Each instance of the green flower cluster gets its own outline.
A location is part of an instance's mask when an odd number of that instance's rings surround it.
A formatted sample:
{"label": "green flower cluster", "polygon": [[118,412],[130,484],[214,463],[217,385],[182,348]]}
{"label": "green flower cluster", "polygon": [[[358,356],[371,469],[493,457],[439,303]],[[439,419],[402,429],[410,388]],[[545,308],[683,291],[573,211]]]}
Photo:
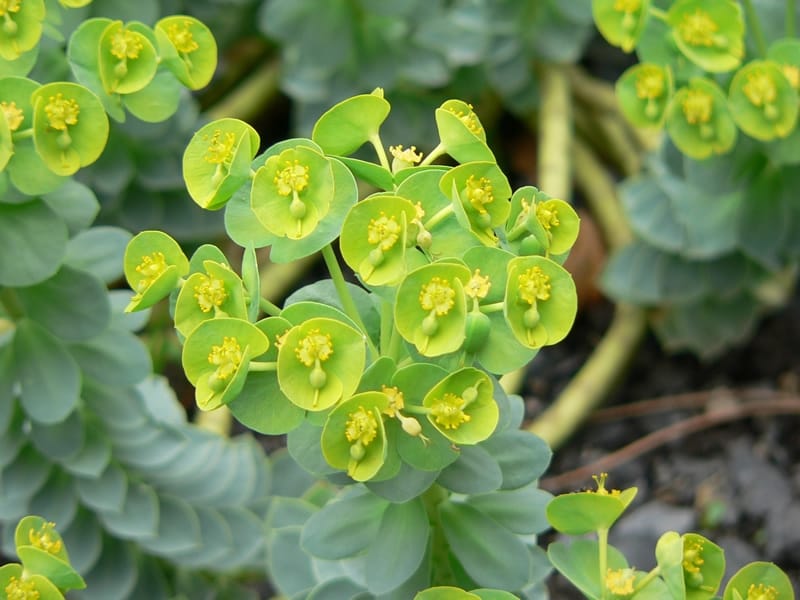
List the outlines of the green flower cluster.
{"label": "green flower cluster", "polygon": [[[322,454],[329,465],[360,481],[393,479],[403,466],[435,472],[457,458],[452,446],[475,445],[491,437],[500,416],[492,374],[508,373],[529,361],[541,347],[563,340],[575,319],[577,300],[573,280],[561,264],[577,236],[579,218],[569,204],[528,186],[514,193],[486,144],[485,132],[471,105],[455,100],[446,101],[434,114],[441,142],[425,158],[414,148],[384,147],[378,133],[391,108],[380,89],[339,102],[319,118],[310,139],[285,140],[259,154],[259,136],[251,126],[232,118],[210,122],[195,134],[184,153],[183,168],[188,190],[198,205],[210,210],[224,208],[227,233],[246,250],[241,278],[216,247],[202,245],[189,260],[175,241],[158,231],[144,231],[130,242],[125,257],[125,274],[135,294],[127,310],[144,309],[172,294],[176,329],[184,339],[183,365],[202,411],[227,405],[243,423],[261,432],[284,433],[315,426]],[[333,278],[288,301],[282,309],[261,298],[255,249],[269,245],[271,261],[288,262],[321,251]],[[363,285],[359,289],[345,282],[331,243],[338,238],[342,258]],[[374,146],[378,163],[349,156],[366,143]],[[360,199],[356,179],[380,190]],[[432,163],[445,153],[460,163],[452,168]]]}
{"label": "green flower cluster", "polygon": [[779,38],[767,48],[758,29],[756,37],[760,46],[760,57],[745,62],[745,21],[740,4],[731,0],[676,0],[666,12],[652,6],[649,0],[593,0],[593,11],[597,26],[608,41],[628,52],[636,49],[641,61],[627,70],[617,82],[617,94],[622,112],[636,126],[646,128],[665,128],[675,145],[687,156],[698,159],[729,152],[735,146],[739,130],[762,143],[785,138],[795,130],[798,115],[800,83],[800,40],[794,37]]}

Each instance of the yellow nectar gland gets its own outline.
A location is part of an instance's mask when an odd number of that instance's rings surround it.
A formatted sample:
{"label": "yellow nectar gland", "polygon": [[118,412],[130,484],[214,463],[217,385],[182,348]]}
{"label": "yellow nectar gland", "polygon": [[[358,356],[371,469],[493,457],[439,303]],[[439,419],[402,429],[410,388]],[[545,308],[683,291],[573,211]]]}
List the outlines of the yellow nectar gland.
{"label": "yellow nectar gland", "polygon": [[487,212],[485,205],[489,204],[494,201],[493,190],[490,180],[484,177],[477,179],[471,174],[466,182],[466,196],[471,206],[480,214],[486,214]]}
{"label": "yellow nectar gland", "polygon": [[143,256],[141,263],[134,268],[142,277],[137,284],[136,289],[137,293],[141,294],[157,279],[165,272],[168,267],[164,254],[161,252],[155,252],[150,255]]}
{"label": "yellow nectar gland", "polygon": [[686,14],[681,22],[678,26],[678,30],[681,37],[687,44],[694,46],[702,46],[709,47],[715,45],[715,35],[719,28],[717,24],[710,16],[707,12],[698,9],[692,14]]}
{"label": "yellow nectar gland", "polygon": [[557,210],[553,205],[548,206],[546,202],[541,202],[536,205],[536,213],[537,219],[546,231],[550,231],[552,227],[558,227],[560,223]]}
{"label": "yellow nectar gland", "polygon": [[635,13],[640,9],[641,5],[641,0],[616,0],[613,7],[615,11],[620,12],[627,14]]}
{"label": "yellow nectar gland", "polygon": [[608,569],[605,578],[605,586],[611,593],[620,596],[625,596],[632,595],[634,591],[635,570],[631,568],[624,568],[622,569]]}
{"label": "yellow nectar gland", "polygon": [[44,110],[50,126],[53,130],[66,131],[67,127],[78,123],[78,117],[80,112],[80,108],[77,102],[73,99],[65,99],[62,93],[57,93],[56,95],[50,96]]}
{"label": "yellow nectar gland", "polygon": [[388,251],[393,247],[399,238],[401,230],[401,227],[394,216],[387,217],[382,211],[378,219],[371,219],[368,226],[368,234],[367,239],[370,244],[377,245],[383,251]]}
{"label": "yellow nectar gland", "polygon": [[694,125],[707,123],[711,120],[713,109],[713,98],[711,94],[698,89],[689,89],[685,97],[682,102],[682,109],[687,122]]}
{"label": "yellow nectar gland", "polygon": [[598,474],[600,475],[592,476],[597,486],[597,489],[593,491],[590,490],[590,493],[594,493],[598,495],[610,496],[615,497],[621,494],[620,490],[616,489],[608,490],[605,487],[605,482],[608,476],[607,472]]}
{"label": "yellow nectar gland", "polygon": [[390,146],[389,150],[393,157],[395,159],[403,163],[407,163],[410,167],[418,163],[422,160],[423,154],[416,152],[416,146],[412,146],[405,150],[402,145],[397,145],[395,146]]}
{"label": "yellow nectar gland", "polygon": [[216,307],[220,307],[225,302],[228,297],[224,281],[215,277],[202,275],[200,279],[200,283],[194,287],[194,296],[201,310],[206,314]]}
{"label": "yellow nectar gland", "polygon": [[800,89],[800,67],[794,65],[788,64],[781,65],[781,69],[784,75],[790,83],[795,90]]}
{"label": "yellow nectar gland", "polygon": [[404,408],[404,395],[396,386],[388,387],[383,384],[381,392],[388,397],[389,401],[387,408],[383,410],[383,413],[390,417],[395,417],[398,413],[398,412]]}
{"label": "yellow nectar gland", "polygon": [[430,410],[437,424],[441,425],[444,429],[458,429],[461,425],[470,421],[472,417],[465,413],[463,409],[466,405],[466,399],[448,392],[430,406]]}
{"label": "yellow nectar gland", "polygon": [[24,581],[12,576],[4,589],[6,596],[9,600],[38,600],[40,597],[40,593],[36,589],[33,581]]}
{"label": "yellow nectar gland", "polygon": [[0,0],[0,16],[5,16],[10,13],[16,13],[20,11],[21,0]]}
{"label": "yellow nectar gland", "polygon": [[776,588],[770,585],[765,585],[762,583],[757,584],[751,584],[748,589],[746,600],[776,600],[779,594]]}
{"label": "yellow nectar gland", "polygon": [[529,268],[518,276],[518,282],[519,298],[531,305],[535,305],[538,300],[547,301],[550,297],[550,293],[551,287],[550,278],[539,266],[534,266]]}
{"label": "yellow nectar gland", "polygon": [[459,111],[452,108],[448,109],[451,113],[457,116],[462,123],[468,128],[470,132],[476,135],[482,134],[483,128],[479,120],[473,110],[473,106],[468,103],[468,112]]}
{"label": "yellow nectar gland", "polygon": [[308,367],[314,366],[318,361],[323,362],[330,358],[333,353],[333,347],[330,334],[323,334],[317,329],[313,329],[302,339],[301,339],[295,349],[295,353],[299,361],[303,364]]}
{"label": "yellow nectar gland", "polygon": [[243,359],[243,354],[240,345],[235,337],[230,337],[224,336],[222,345],[213,345],[211,351],[208,356],[208,362],[217,367],[214,374],[217,380],[227,381],[237,370]]}
{"label": "yellow nectar gland", "polygon": [[28,536],[30,544],[50,554],[57,555],[62,549],[62,541],[53,537],[55,524],[52,522],[44,522],[39,530],[33,529],[29,530]]}
{"label": "yellow nectar gland", "polygon": [[8,102],[2,101],[4,102],[0,102],[0,109],[4,114],[9,127],[10,131],[16,131],[22,123],[24,119],[24,114],[22,110],[18,108],[14,101]]}
{"label": "yellow nectar gland", "polygon": [[419,302],[422,309],[426,311],[432,311],[438,316],[443,316],[447,314],[454,305],[455,291],[450,285],[448,281],[439,277],[433,277],[429,283],[423,285],[419,296]]}
{"label": "yellow nectar gland", "polygon": [[777,98],[777,89],[775,83],[767,73],[760,69],[756,69],[747,75],[747,81],[743,87],[743,92],[748,99],[754,106],[759,107],[773,104]]}
{"label": "yellow nectar gland", "polygon": [[232,157],[234,147],[236,140],[236,135],[231,132],[223,132],[217,128],[213,133],[210,139],[207,151],[204,157],[205,161],[211,164],[216,164],[220,165],[229,163]]}
{"label": "yellow nectar gland", "polygon": [[662,96],[665,88],[665,78],[662,69],[654,65],[645,65],[639,71],[637,75],[635,85],[637,98],[644,100],[653,100]]}
{"label": "yellow nectar gland", "polygon": [[694,574],[699,573],[701,567],[704,563],[702,556],[703,545],[701,541],[687,541],[684,545],[683,554],[682,567],[687,573]]}
{"label": "yellow nectar gland", "polygon": [[301,165],[297,159],[294,162],[286,161],[286,166],[275,175],[273,181],[277,188],[278,194],[282,196],[287,196],[301,192],[309,185],[309,166]]}
{"label": "yellow nectar gland", "polygon": [[378,423],[373,412],[366,409],[360,405],[357,410],[349,414],[345,427],[345,437],[351,443],[359,443],[366,448],[377,436],[378,430]]}
{"label": "yellow nectar gland", "polygon": [[185,19],[183,22],[170,24],[167,28],[167,36],[178,52],[185,55],[196,51],[200,46],[194,39],[190,29],[191,21]]}
{"label": "yellow nectar gland", "polygon": [[465,294],[471,298],[476,299],[482,299],[487,296],[491,286],[491,283],[489,277],[480,275],[480,269],[476,269],[467,283],[464,287]]}
{"label": "yellow nectar gland", "polygon": [[132,59],[138,58],[139,54],[143,47],[142,37],[141,35],[127,29],[120,29],[112,36],[110,51],[112,55],[121,60]]}

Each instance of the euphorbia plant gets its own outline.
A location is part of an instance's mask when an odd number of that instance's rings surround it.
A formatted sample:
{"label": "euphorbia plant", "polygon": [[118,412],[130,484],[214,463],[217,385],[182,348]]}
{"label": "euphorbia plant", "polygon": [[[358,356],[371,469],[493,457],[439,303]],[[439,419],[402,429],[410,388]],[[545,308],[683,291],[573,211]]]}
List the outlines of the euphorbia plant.
{"label": "euphorbia plant", "polygon": [[[224,209],[227,232],[244,250],[241,278],[217,249],[205,244],[189,259],[162,232],[144,231],[132,240],[126,253],[126,276],[137,294],[127,310],[139,310],[168,295],[173,297],[175,325],[184,340],[182,361],[201,411],[227,406],[243,424],[269,434],[288,434],[288,451],[306,470],[342,485],[336,501],[325,505],[304,526],[298,542],[308,554],[323,559],[364,558],[353,584],[372,594],[406,598],[431,584],[498,587],[518,592],[541,579],[533,567],[542,557],[526,536],[541,529],[544,494],[536,491],[536,480],[548,462],[549,450],[536,436],[517,430],[523,414],[519,398],[506,396],[496,378],[528,362],[541,347],[559,342],[569,330],[576,314],[575,286],[561,265],[577,235],[578,219],[570,205],[528,185],[515,194],[488,147],[481,122],[468,104],[452,99],[435,111],[440,143],[427,157],[414,148],[385,147],[379,131],[391,107],[380,89],[339,102],[319,118],[310,139],[287,139],[257,154],[258,138],[248,124],[228,118],[208,123],[193,137],[184,156],[184,174],[190,194],[203,209]],[[255,249],[269,245],[271,260],[285,263],[320,251],[331,277],[297,290],[281,308],[261,298]],[[286,551],[279,510],[272,517],[276,538],[273,556]],[[346,281],[333,243],[338,239],[342,258],[358,280],[358,286]],[[374,148],[376,162],[350,156],[366,144]],[[516,519],[503,514],[523,499],[529,504]],[[360,198],[356,180],[376,190]],[[307,581],[309,589],[324,589],[328,580]],[[433,163],[447,153],[457,166]],[[343,543],[336,531],[351,529]],[[282,574],[273,572],[277,586],[281,588]],[[485,531],[486,540],[466,532]],[[406,558],[392,563],[397,550]]]}

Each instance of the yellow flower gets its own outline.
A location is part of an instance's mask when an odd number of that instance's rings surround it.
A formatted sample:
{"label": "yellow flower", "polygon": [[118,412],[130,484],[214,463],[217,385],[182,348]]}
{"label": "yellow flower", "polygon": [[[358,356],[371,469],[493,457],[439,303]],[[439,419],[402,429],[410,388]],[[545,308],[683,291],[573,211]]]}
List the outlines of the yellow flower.
{"label": "yellow flower", "polygon": [[682,109],[688,123],[693,124],[700,124],[707,123],[711,120],[713,107],[713,97],[708,93],[698,89],[689,89],[682,103]]}
{"label": "yellow flower", "polygon": [[112,36],[111,43],[110,53],[120,60],[131,59],[136,59],[143,47],[143,43],[140,35],[127,29],[120,29]]}
{"label": "yellow flower", "polygon": [[779,594],[776,588],[770,585],[765,585],[762,583],[757,584],[752,584],[749,586],[746,600],[776,600]]}
{"label": "yellow flower", "polygon": [[383,385],[381,390],[389,399],[389,404],[386,409],[383,410],[383,413],[390,417],[395,417],[398,413],[398,412],[404,408],[404,395],[396,386],[390,387]]}
{"label": "yellow flower", "polygon": [[167,31],[167,36],[180,54],[190,54],[199,48],[199,44],[194,39],[189,27],[192,21],[187,20],[182,23],[173,23],[168,26]]}
{"label": "yellow flower", "polygon": [[561,224],[558,218],[558,212],[552,205],[548,206],[546,202],[541,202],[536,205],[536,213],[537,219],[546,231],[550,231],[553,226],[557,227]]}
{"label": "yellow flower", "polygon": [[471,421],[470,415],[466,414],[463,409],[466,405],[466,399],[448,392],[430,406],[430,414],[434,416],[436,423],[447,429],[457,429],[464,423]]}
{"label": "yellow flower", "polygon": [[39,530],[33,529],[29,530],[28,536],[30,544],[50,554],[58,554],[62,549],[62,543],[60,539],[55,539],[52,535],[55,525],[53,522],[44,522]]}
{"label": "yellow flower", "polygon": [[756,107],[760,107],[774,103],[777,97],[777,89],[775,83],[767,73],[760,69],[756,69],[747,74],[747,81],[743,87],[743,92],[750,102]]}
{"label": "yellow flower", "polygon": [[333,353],[333,347],[330,334],[323,334],[317,329],[313,329],[300,341],[295,349],[295,353],[300,362],[309,367],[316,364],[318,361],[323,362],[329,358]]}
{"label": "yellow flower", "polygon": [[143,256],[140,264],[136,266],[135,270],[143,277],[138,281],[136,293],[140,295],[157,279],[161,276],[168,267],[164,254],[161,252],[155,252],[150,255]]}
{"label": "yellow flower", "polygon": [[641,99],[653,100],[663,96],[665,85],[665,78],[662,69],[654,65],[644,65],[638,72],[635,85],[637,97]]}
{"label": "yellow flower", "polygon": [[243,354],[240,346],[236,338],[225,336],[221,345],[213,345],[211,351],[208,356],[208,362],[218,367],[212,376],[217,380],[226,381],[236,372],[243,359]]}
{"label": "yellow flower", "polygon": [[371,219],[368,226],[368,234],[367,239],[370,244],[377,245],[383,251],[387,251],[392,248],[399,238],[401,228],[394,216],[387,217],[383,211],[378,219]]}
{"label": "yellow flower", "polygon": [[209,276],[201,275],[199,284],[194,287],[195,297],[201,310],[206,313],[210,312],[213,308],[221,306],[228,297],[223,280]]}
{"label": "yellow flower", "polygon": [[455,304],[455,291],[450,285],[448,281],[437,276],[432,278],[429,283],[422,286],[419,297],[420,306],[427,311],[433,311],[436,315],[441,316],[446,315]]}
{"label": "yellow flower", "polygon": [[0,0],[0,16],[5,16],[9,13],[15,13],[20,11],[21,0]]}
{"label": "yellow flower", "polygon": [[623,569],[608,569],[605,578],[605,586],[611,593],[620,596],[628,596],[633,594],[634,590],[635,570],[631,568],[625,568]]}
{"label": "yellow flower", "polygon": [[301,164],[296,160],[293,162],[286,161],[286,166],[275,175],[273,181],[277,188],[278,193],[282,196],[293,195],[303,191],[308,185],[309,181],[309,167]]}
{"label": "yellow flower", "polygon": [[467,283],[464,288],[465,294],[474,299],[484,299],[488,294],[491,284],[489,277],[480,275],[480,269],[476,269]]}
{"label": "yellow flower", "polygon": [[533,306],[539,300],[545,301],[549,299],[551,289],[550,278],[539,266],[534,266],[529,268],[518,276],[518,282],[519,298]]}
{"label": "yellow flower", "polygon": [[480,214],[486,214],[487,212],[485,205],[492,203],[494,200],[493,192],[490,180],[484,177],[477,179],[471,174],[466,182],[466,196],[471,206]]}
{"label": "yellow flower", "polygon": [[704,564],[704,560],[702,557],[702,552],[703,546],[701,541],[691,541],[687,541],[684,545],[682,565],[683,569],[688,573],[692,574],[699,573],[700,567]]}
{"label": "yellow flower", "polygon": [[704,46],[709,47],[714,45],[715,39],[715,35],[719,28],[717,24],[710,16],[707,12],[698,9],[692,14],[686,14],[678,27],[679,34],[686,43],[693,46]]}
{"label": "yellow flower", "polygon": [[481,124],[473,110],[472,104],[468,104],[469,111],[467,112],[460,111],[450,107],[448,110],[459,118],[459,119],[474,135],[480,135],[483,131]]}
{"label": "yellow flower", "polygon": [[77,124],[80,108],[77,102],[73,99],[65,99],[60,92],[55,95],[50,97],[45,107],[45,111],[50,127],[56,130],[65,131],[68,126]]}
{"label": "yellow flower", "polygon": [[363,406],[359,406],[357,410],[349,414],[345,427],[345,436],[350,443],[358,443],[365,447],[369,445],[377,436],[378,428],[377,420],[372,412],[367,410]]}
{"label": "yellow flower", "polygon": [[24,119],[24,114],[22,110],[18,108],[14,101],[8,102],[2,101],[4,102],[0,102],[0,109],[4,114],[10,130],[15,132],[20,126]]}
{"label": "yellow flower", "polygon": [[231,160],[236,139],[235,133],[227,132],[223,133],[220,129],[215,130],[210,139],[207,151],[204,157],[205,161],[212,164],[222,165],[227,163]]}
{"label": "yellow flower", "polygon": [[13,576],[12,576],[4,589],[6,596],[9,600],[37,600],[40,598],[40,594],[38,590],[36,590],[34,582],[29,580],[20,580]]}

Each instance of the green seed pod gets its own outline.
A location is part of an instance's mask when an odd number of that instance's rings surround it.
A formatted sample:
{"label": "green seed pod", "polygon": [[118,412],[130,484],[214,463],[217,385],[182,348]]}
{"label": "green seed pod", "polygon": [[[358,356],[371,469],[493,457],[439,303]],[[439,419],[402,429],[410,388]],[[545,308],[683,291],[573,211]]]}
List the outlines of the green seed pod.
{"label": "green seed pod", "polygon": [[466,323],[466,329],[464,345],[464,350],[470,353],[475,353],[485,345],[488,339],[491,328],[491,322],[488,315],[484,314],[479,311],[471,311],[467,314]]}

